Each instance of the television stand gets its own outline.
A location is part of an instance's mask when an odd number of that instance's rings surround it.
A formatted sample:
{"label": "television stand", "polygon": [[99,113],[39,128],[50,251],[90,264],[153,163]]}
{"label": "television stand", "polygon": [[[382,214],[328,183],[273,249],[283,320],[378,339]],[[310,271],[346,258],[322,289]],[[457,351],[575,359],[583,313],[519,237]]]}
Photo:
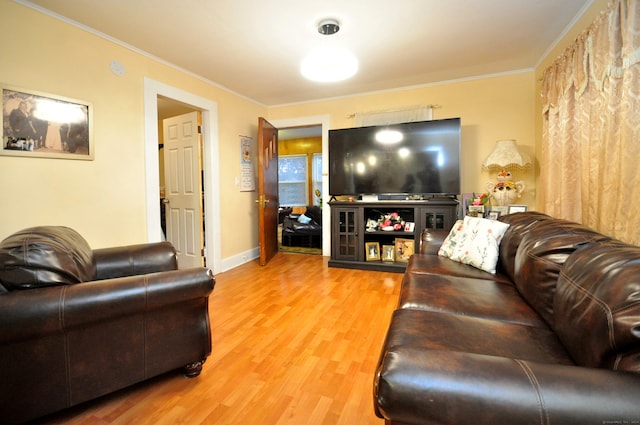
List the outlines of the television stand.
{"label": "television stand", "polygon": [[[450,229],[456,221],[459,202],[453,197],[435,197],[425,200],[383,200],[374,202],[360,201],[330,201],[331,211],[331,257],[328,263],[330,267],[336,267],[398,272],[404,272],[410,253],[419,250],[420,234],[425,229]],[[396,213],[406,222],[413,223],[413,227],[394,230],[367,229],[367,221],[372,220],[377,221],[381,215],[386,215]],[[391,249],[393,256],[388,255]]]}

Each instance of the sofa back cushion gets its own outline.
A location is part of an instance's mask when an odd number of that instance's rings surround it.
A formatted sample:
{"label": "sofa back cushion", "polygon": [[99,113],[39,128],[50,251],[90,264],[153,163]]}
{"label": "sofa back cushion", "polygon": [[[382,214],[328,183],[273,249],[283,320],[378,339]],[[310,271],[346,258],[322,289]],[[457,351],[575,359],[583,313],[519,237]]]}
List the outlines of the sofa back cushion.
{"label": "sofa back cushion", "polygon": [[543,220],[551,219],[551,216],[539,212],[529,211],[528,212],[516,213],[504,215],[499,218],[500,221],[509,224],[509,227],[503,236],[500,246],[499,260],[497,266],[499,271],[507,275],[512,281],[515,280],[515,261],[517,250],[525,234],[529,233],[536,222]]}
{"label": "sofa back cushion", "polygon": [[64,226],[40,226],[22,230],[13,234],[0,242],[0,282],[7,290],[26,289],[50,286],[72,284],[94,280],[96,275],[96,269],[92,250],[82,236],[72,229]]}
{"label": "sofa back cushion", "polygon": [[318,206],[307,206],[306,208],[305,215],[313,220],[316,224],[321,225],[322,225],[322,208]]}
{"label": "sofa back cushion", "polygon": [[523,236],[516,254],[514,273],[514,282],[518,290],[523,297],[551,327],[555,323],[553,308],[554,299],[558,277],[568,257],[577,249],[585,244],[596,241],[610,240],[610,238],[577,223],[559,219],[548,219],[535,222]]}
{"label": "sofa back cushion", "polygon": [[636,372],[640,372],[640,247],[628,245],[615,241],[607,243],[594,243],[583,246],[568,258],[559,278],[554,302],[555,320],[554,327],[558,336],[577,364],[590,367],[597,367]]}

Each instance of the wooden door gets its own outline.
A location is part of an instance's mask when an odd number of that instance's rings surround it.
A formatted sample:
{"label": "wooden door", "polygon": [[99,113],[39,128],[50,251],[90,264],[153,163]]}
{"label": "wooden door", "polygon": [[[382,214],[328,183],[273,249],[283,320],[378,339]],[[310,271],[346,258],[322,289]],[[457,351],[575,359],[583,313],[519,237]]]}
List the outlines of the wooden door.
{"label": "wooden door", "polygon": [[257,202],[259,210],[259,242],[260,256],[259,261],[260,265],[266,265],[269,261],[278,251],[278,245],[277,234],[279,201],[278,196],[278,129],[260,116],[258,124],[258,197]]}
{"label": "wooden door", "polygon": [[202,192],[200,152],[200,138],[197,112],[192,112],[187,114],[163,120],[163,129],[165,184],[165,195],[167,239],[176,248],[179,268],[189,268],[203,265],[203,256],[202,252],[204,247],[202,203]]}

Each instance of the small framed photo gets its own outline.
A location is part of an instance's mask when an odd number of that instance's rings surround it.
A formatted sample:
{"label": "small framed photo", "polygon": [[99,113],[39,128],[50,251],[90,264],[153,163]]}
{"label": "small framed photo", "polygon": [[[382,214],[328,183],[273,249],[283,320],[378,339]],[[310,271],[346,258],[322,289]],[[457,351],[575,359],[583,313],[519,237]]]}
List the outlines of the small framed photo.
{"label": "small framed photo", "polygon": [[526,212],[528,209],[527,205],[520,205],[512,204],[508,206],[508,213],[510,214],[520,212]]}
{"label": "small framed photo", "polygon": [[395,238],[395,261],[397,262],[408,263],[409,259],[414,253],[414,241],[411,239],[399,238]]}
{"label": "small framed photo", "polygon": [[415,223],[413,222],[405,222],[404,231],[407,232],[413,232],[415,228]]}
{"label": "small framed photo", "polygon": [[0,148],[0,155],[31,157],[94,160],[94,151],[92,133],[92,105],[87,102],[45,93],[6,86],[0,86],[2,93],[2,114],[0,118],[2,125],[2,140]]}
{"label": "small framed photo", "polygon": [[378,242],[367,242],[365,243],[366,253],[366,261],[379,261],[380,259],[380,246]]}
{"label": "small framed photo", "polygon": [[505,215],[509,213],[509,207],[507,206],[493,206],[492,205],[491,210],[493,213],[494,211],[498,213],[498,217]]}
{"label": "small framed photo", "polygon": [[394,262],[395,260],[395,246],[393,245],[383,245],[382,250],[382,261],[389,262]]}
{"label": "small framed photo", "polygon": [[500,214],[498,211],[491,210],[489,213],[489,214],[488,218],[492,220],[497,220],[499,218]]}
{"label": "small framed photo", "polygon": [[471,205],[468,207],[468,211],[467,215],[478,217],[484,217],[485,207],[481,205]]}

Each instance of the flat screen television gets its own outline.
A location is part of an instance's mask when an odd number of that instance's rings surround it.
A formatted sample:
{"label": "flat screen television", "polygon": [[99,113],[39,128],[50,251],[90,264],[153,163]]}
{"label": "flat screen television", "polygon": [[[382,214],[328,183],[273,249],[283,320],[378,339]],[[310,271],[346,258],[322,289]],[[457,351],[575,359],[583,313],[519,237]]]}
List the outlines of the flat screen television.
{"label": "flat screen television", "polygon": [[388,195],[455,195],[460,193],[460,170],[461,124],[460,118],[446,119],[366,127],[330,130],[328,150],[329,164],[329,195],[334,196],[348,195],[357,196],[365,194]]}

